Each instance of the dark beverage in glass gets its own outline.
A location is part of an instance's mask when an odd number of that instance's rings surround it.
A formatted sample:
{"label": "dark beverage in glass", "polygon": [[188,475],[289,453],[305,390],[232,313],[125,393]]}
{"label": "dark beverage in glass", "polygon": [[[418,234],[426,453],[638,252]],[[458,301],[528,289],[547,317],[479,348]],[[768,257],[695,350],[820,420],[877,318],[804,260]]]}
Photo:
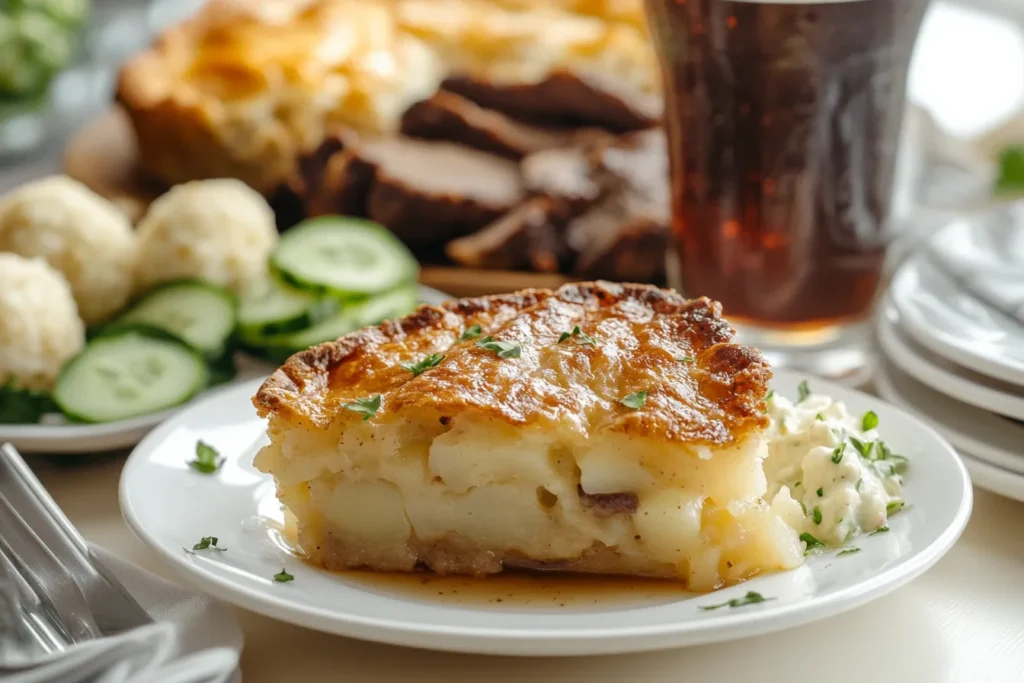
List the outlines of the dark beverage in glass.
{"label": "dark beverage in glass", "polygon": [[928,0],[872,0],[763,2],[755,0],[646,0],[648,20],[661,65],[665,95],[665,117],[672,171],[673,227],[678,255],[673,284],[692,296],[705,295],[723,302],[725,313],[752,342],[794,347],[834,344],[869,317],[878,290],[886,248],[893,235],[888,222],[909,59]]}

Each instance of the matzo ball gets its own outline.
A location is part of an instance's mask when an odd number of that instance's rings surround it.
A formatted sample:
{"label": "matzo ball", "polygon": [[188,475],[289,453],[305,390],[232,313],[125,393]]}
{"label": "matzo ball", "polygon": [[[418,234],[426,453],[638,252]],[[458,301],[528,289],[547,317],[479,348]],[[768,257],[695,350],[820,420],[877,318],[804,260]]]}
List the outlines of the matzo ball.
{"label": "matzo ball", "polygon": [[137,226],[140,248],[137,278],[138,289],[146,289],[160,282],[185,278],[196,278],[225,287],[241,295],[266,278],[268,257],[278,238],[273,211],[262,196],[240,181],[232,179],[215,179],[190,182],[176,186],[154,202]]}
{"label": "matzo ball", "polygon": [[22,256],[42,258],[63,274],[69,283],[82,318],[89,325],[104,321],[124,306],[132,294],[136,257],[136,241],[129,221],[112,203],[95,194],[82,184],[62,175],[48,177],[22,186],[0,199],[0,251],[13,252]]}
{"label": "matzo ball", "polygon": [[83,323],[78,314],[70,286],[62,274],[40,259],[30,259],[11,253],[0,253],[0,387],[12,381],[16,387],[46,390],[51,390],[65,362],[83,348],[85,341]]}

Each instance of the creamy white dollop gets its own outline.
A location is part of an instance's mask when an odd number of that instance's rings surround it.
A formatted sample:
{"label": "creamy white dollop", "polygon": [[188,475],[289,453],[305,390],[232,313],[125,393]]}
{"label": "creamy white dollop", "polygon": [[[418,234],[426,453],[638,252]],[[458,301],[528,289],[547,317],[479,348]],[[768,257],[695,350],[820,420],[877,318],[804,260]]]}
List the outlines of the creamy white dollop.
{"label": "creamy white dollop", "polygon": [[799,533],[809,534],[827,546],[841,546],[859,534],[872,532],[886,525],[889,516],[903,507],[902,475],[906,467],[906,459],[892,451],[879,436],[877,416],[852,415],[841,401],[810,393],[795,401],[773,394],[767,398],[768,414],[772,422],[769,431],[769,454],[764,464],[768,482],[768,500],[785,512],[785,519]]}

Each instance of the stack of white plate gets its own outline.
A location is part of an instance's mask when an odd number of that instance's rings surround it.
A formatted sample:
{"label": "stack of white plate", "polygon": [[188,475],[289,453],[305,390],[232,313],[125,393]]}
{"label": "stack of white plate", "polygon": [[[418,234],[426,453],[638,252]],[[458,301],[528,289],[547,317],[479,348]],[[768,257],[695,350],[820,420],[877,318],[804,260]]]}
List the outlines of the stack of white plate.
{"label": "stack of white plate", "polygon": [[897,270],[876,324],[883,359],[876,380],[877,391],[884,399],[920,414],[957,447],[977,486],[1024,502],[1024,204],[989,214],[959,219],[925,241]]}

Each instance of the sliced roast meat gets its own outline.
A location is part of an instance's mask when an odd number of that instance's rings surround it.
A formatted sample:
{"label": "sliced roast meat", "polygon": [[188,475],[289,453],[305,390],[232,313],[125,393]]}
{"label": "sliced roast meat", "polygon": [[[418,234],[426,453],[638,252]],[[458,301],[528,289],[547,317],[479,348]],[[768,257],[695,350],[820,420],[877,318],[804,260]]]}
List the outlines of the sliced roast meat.
{"label": "sliced roast meat", "polygon": [[523,159],[520,165],[525,189],[531,194],[546,196],[554,202],[554,208],[565,221],[571,219],[600,199],[603,190],[595,177],[587,152],[587,145],[570,148],[545,150],[534,153]]}
{"label": "sliced roast meat", "polygon": [[657,217],[667,221],[669,210],[669,172],[666,136],[660,127],[623,136],[611,143],[590,146],[590,161],[603,184],[621,186],[650,204],[650,210],[654,211]]}
{"label": "sliced roast meat", "polygon": [[568,146],[589,137],[601,136],[603,132],[596,129],[543,126],[520,121],[500,112],[483,108],[458,94],[441,90],[428,99],[412,105],[402,117],[401,132],[409,137],[454,142],[483,151],[514,159],[520,159],[526,155],[539,150]]}
{"label": "sliced roast meat", "polygon": [[661,97],[640,91],[625,81],[603,74],[592,72],[584,74],[558,70],[537,83],[497,83],[465,75],[452,76],[444,81],[442,88],[460,95],[485,108],[500,111],[519,119],[568,126],[595,126],[615,132],[626,132],[648,128],[660,121],[662,104]]}
{"label": "sliced roast meat", "polygon": [[563,225],[560,226],[554,201],[546,196],[531,197],[511,211],[478,232],[449,242],[445,252],[451,260],[460,265],[472,268],[517,270],[526,269],[541,272],[557,272],[568,256],[563,236]]}
{"label": "sliced roast meat", "polygon": [[584,507],[589,509],[593,512],[600,515],[632,514],[636,512],[638,505],[638,498],[636,494],[628,492],[605,494],[586,494],[582,488],[578,486],[578,494]]}
{"label": "sliced roast meat", "polygon": [[377,169],[366,200],[366,215],[389,228],[410,245],[418,246],[442,244],[451,239],[471,233],[493,222],[519,204],[524,195],[517,164],[513,161],[451,143],[422,141],[401,137],[384,137],[360,142],[354,154]]}
{"label": "sliced roast meat", "polygon": [[307,216],[315,216],[332,214],[365,217],[367,197],[375,179],[377,170],[375,164],[360,155],[357,148],[350,148],[335,154],[326,162],[319,184],[307,194],[306,203]]}
{"label": "sliced roast meat", "polygon": [[581,278],[606,279],[619,281],[663,283],[665,275],[665,260],[669,242],[669,231],[666,219],[658,208],[625,187],[620,189],[572,221],[565,230],[568,247],[578,254],[573,274]]}

